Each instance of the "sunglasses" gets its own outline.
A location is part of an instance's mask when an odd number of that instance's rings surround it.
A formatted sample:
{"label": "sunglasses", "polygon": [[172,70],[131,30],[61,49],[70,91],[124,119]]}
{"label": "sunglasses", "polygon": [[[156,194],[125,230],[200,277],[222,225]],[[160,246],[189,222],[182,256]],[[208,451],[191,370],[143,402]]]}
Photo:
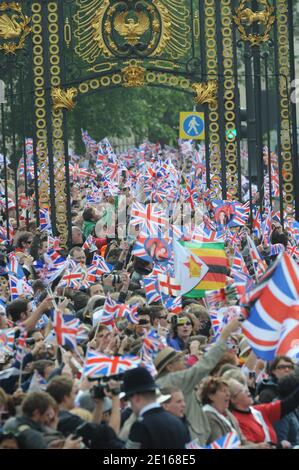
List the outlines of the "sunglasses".
{"label": "sunglasses", "polygon": [[280,370],[291,369],[289,370],[294,370],[295,366],[294,368],[294,365],[290,364],[286,365],[279,365],[275,368],[277,369]]}
{"label": "sunglasses", "polygon": [[140,319],[138,324],[141,325],[145,325],[150,324],[150,321],[145,319]]}
{"label": "sunglasses", "polygon": [[186,321],[181,323],[179,322],[176,324],[179,326],[190,326],[192,325],[191,321]]}

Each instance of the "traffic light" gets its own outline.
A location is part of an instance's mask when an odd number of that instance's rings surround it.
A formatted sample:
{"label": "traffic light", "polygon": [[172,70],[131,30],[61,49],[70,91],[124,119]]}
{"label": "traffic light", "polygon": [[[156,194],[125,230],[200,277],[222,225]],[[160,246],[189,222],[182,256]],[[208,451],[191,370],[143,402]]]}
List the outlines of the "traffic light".
{"label": "traffic light", "polygon": [[233,129],[231,129],[226,131],[226,135],[228,139],[229,140],[234,141],[237,136],[237,129],[235,128]]}
{"label": "traffic light", "polygon": [[247,117],[247,110],[245,109],[240,109],[240,123],[241,135],[241,139],[246,139],[248,138],[248,134]]}
{"label": "traffic light", "polygon": [[239,134],[237,128],[233,128],[226,131],[226,136],[228,140],[233,141],[238,137],[240,140],[243,139],[247,139],[248,137],[247,119],[248,119],[247,113],[247,109],[240,109],[239,118],[240,126],[240,130]]}

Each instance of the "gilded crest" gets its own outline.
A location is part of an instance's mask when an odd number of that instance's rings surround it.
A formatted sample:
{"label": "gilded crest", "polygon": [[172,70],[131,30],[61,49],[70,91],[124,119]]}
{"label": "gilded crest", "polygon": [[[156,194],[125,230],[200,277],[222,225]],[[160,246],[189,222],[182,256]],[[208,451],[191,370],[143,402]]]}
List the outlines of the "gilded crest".
{"label": "gilded crest", "polygon": [[150,26],[150,18],[143,12],[139,12],[137,11],[134,17],[130,17],[125,13],[119,13],[116,17],[114,21],[115,30],[117,31],[122,38],[124,38],[127,43],[132,46],[136,46],[145,32],[149,30]]}
{"label": "gilded crest", "polygon": [[64,90],[60,88],[53,88],[51,92],[51,93],[53,104],[54,111],[62,109],[72,110],[75,106],[74,98],[77,96],[78,92],[76,88],[70,88],[66,90]]}
{"label": "gilded crest", "polygon": [[129,88],[136,87],[140,87],[144,86],[145,80],[145,74],[146,70],[144,68],[137,66],[129,66],[123,69],[122,68],[123,80],[123,86]]}
{"label": "gilded crest", "polygon": [[91,3],[81,0],[76,0],[79,8],[74,17],[74,21],[78,26],[74,34],[77,39],[76,53],[85,61],[92,64],[101,56],[106,58],[117,57],[129,58],[133,56],[144,57],[156,57],[162,55],[174,60],[184,56],[191,47],[190,33],[191,29],[189,24],[190,18],[190,11],[181,0],[128,0],[127,2],[115,0],[95,0]]}
{"label": "gilded crest", "polygon": [[[268,0],[259,0],[259,5],[263,7],[263,10],[253,11],[249,6],[248,0],[242,0],[239,7],[236,10],[236,16],[233,17],[236,24],[241,35],[242,40],[250,43],[251,46],[259,46],[270,39],[270,32],[275,21],[274,8],[270,4]],[[254,25],[258,25],[260,29],[259,33],[251,31]]]}
{"label": "gilded crest", "polygon": [[217,83],[214,79],[210,81],[205,83],[194,83],[192,86],[193,91],[194,89],[195,95],[194,100],[196,104],[200,105],[205,104],[214,104],[217,99],[217,92],[218,88]]}
{"label": "gilded crest", "polygon": [[31,19],[23,14],[21,6],[15,2],[9,3],[5,2],[5,3],[0,4],[0,50],[3,50],[7,54],[16,54],[16,51],[24,48],[26,37],[30,34],[31,30],[30,26],[29,26]]}

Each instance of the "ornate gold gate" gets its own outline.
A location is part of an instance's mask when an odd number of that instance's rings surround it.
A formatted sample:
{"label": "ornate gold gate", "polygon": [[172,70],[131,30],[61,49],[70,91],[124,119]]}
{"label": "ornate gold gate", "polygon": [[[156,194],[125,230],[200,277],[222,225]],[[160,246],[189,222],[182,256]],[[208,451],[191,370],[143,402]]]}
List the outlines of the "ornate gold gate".
{"label": "ornate gold gate", "polygon": [[[271,83],[277,100],[277,146],[281,191],[281,214],[295,212],[295,195],[294,180],[298,175],[295,109],[290,100],[292,73],[292,2],[285,0],[102,0],[28,1],[19,2],[2,2],[0,6],[0,77],[8,86],[10,105],[2,104],[3,118],[14,111],[14,101],[19,99],[21,84],[15,80],[16,70],[22,69],[23,79],[24,108],[30,115],[39,180],[35,187],[36,207],[50,207],[53,226],[66,242],[70,233],[70,201],[66,123],[67,115],[81,98],[88,93],[114,87],[128,88],[158,85],[193,94],[196,105],[205,111],[207,124],[206,146],[209,151],[207,160],[209,185],[223,198],[240,198],[241,175],[240,162],[240,143],[243,137],[249,141],[249,170],[256,179],[261,195],[263,191],[263,148],[267,141],[267,134],[261,130],[264,113],[260,99],[266,77]],[[242,121],[240,89],[246,89],[247,131],[242,136]],[[17,128],[11,128],[16,143],[14,151],[18,152]],[[296,192],[297,214],[299,210],[298,191]]]}

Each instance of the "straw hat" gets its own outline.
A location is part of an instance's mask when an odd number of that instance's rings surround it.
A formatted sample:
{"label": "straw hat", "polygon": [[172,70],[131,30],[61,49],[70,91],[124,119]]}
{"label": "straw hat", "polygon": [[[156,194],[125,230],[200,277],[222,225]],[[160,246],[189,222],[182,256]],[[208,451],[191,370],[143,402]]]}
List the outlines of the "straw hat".
{"label": "straw hat", "polygon": [[170,347],[166,347],[161,351],[159,352],[154,361],[154,364],[158,372],[158,375],[165,370],[166,366],[177,359],[181,357],[183,354],[182,352],[179,352],[174,349]]}
{"label": "straw hat", "polygon": [[242,357],[251,350],[251,348],[246,338],[244,337],[243,337],[239,344],[240,351],[239,356]]}

